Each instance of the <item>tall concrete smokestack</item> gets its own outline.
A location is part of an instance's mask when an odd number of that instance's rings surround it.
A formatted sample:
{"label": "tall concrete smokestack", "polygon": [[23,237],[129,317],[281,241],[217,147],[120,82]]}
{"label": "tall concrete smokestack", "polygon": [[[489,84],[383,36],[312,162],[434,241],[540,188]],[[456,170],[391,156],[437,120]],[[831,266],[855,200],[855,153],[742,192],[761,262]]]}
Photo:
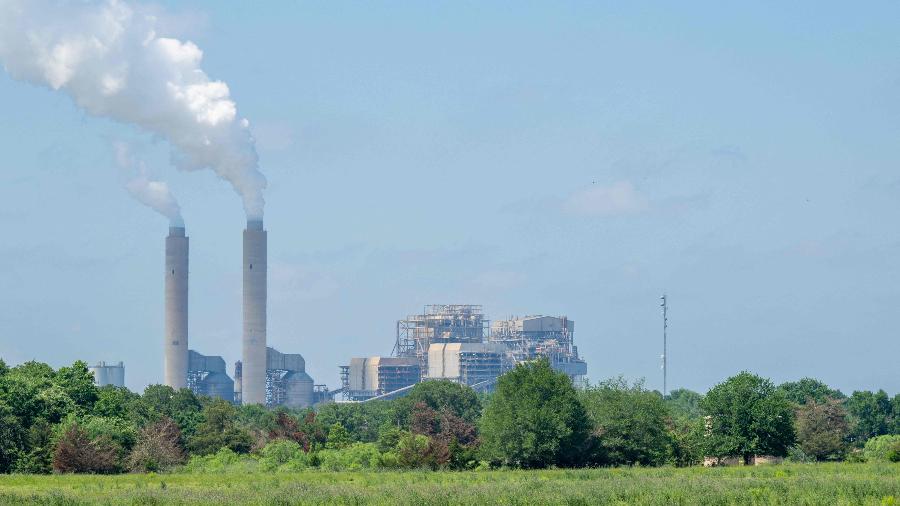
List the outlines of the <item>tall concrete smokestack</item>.
{"label": "tall concrete smokestack", "polygon": [[166,241],[165,307],[164,376],[165,384],[176,389],[187,388],[188,358],[188,297],[189,241],[183,226],[171,226]]}
{"label": "tall concrete smokestack", "polygon": [[266,364],[267,359],[266,342],[267,264],[267,233],[264,229],[262,221],[250,219],[243,233],[243,348],[241,393],[243,405],[258,404],[265,404]]}

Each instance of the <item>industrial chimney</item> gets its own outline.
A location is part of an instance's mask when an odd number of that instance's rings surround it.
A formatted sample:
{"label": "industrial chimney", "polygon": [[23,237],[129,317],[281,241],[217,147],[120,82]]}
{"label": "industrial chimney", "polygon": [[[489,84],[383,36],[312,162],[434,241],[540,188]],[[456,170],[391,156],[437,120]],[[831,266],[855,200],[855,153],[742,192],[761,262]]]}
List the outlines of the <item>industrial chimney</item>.
{"label": "industrial chimney", "polygon": [[169,234],[166,239],[165,307],[164,376],[164,383],[176,389],[187,388],[188,358],[188,279],[189,257],[189,241],[183,226],[174,226],[169,228]]}
{"label": "industrial chimney", "polygon": [[266,405],[266,314],[267,292],[267,233],[263,228],[262,220],[248,220],[246,229],[243,233],[243,342],[241,396],[243,405],[259,404]]}

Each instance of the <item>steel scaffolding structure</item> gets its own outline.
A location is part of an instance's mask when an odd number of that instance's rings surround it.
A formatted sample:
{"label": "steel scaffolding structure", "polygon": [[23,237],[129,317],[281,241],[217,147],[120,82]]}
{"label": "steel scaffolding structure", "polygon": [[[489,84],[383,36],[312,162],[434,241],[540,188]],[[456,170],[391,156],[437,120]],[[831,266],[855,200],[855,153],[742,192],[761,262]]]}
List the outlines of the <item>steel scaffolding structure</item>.
{"label": "steel scaffolding structure", "polygon": [[422,314],[410,315],[405,319],[397,321],[396,332],[396,339],[392,355],[396,357],[415,357],[419,360],[420,370],[423,375],[427,369],[427,359],[429,346],[433,343],[479,343],[484,341],[490,328],[490,321],[484,318],[482,305],[446,304],[426,305]]}

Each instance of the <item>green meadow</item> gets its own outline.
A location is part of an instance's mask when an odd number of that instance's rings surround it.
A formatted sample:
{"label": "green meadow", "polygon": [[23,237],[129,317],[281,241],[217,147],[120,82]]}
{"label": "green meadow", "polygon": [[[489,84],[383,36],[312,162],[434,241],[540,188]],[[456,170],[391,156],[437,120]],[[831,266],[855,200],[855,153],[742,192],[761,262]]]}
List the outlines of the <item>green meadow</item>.
{"label": "green meadow", "polygon": [[304,471],[292,473],[264,472],[210,474],[174,473],[170,474],[88,475],[0,475],[0,501],[4,504],[138,504],[248,504],[271,505],[306,504],[407,504],[411,505],[480,504],[638,504],[643,505],[702,504],[793,504],[900,505],[900,464],[869,464],[830,463],[726,468],[638,468],[515,470],[452,472],[403,471],[391,472],[338,472]]}

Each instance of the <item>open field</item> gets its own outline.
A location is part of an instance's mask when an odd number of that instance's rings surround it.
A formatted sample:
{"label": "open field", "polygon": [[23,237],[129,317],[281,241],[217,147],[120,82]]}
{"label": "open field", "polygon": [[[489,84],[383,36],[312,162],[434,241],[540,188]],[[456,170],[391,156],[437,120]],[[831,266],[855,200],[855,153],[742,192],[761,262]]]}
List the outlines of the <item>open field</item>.
{"label": "open field", "polygon": [[32,476],[13,475],[0,477],[0,503],[9,504],[359,504],[664,504],[837,504],[900,505],[900,464],[795,464],[778,466],[749,468],[633,468],[574,470],[461,472],[323,472],[228,474],[182,474],[98,476],[74,475]]}

